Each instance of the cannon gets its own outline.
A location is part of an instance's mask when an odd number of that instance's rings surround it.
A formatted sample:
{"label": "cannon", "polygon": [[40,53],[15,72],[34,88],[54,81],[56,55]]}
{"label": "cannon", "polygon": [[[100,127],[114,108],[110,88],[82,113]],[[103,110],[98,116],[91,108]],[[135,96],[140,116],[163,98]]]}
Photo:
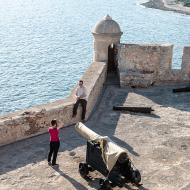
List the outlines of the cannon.
{"label": "cannon", "polygon": [[183,88],[179,88],[173,89],[173,93],[187,92],[190,92],[190,87],[185,87]]}
{"label": "cannon", "polygon": [[155,111],[150,107],[136,107],[122,106],[113,106],[113,110],[118,111],[126,111],[138,113],[149,113],[149,114],[153,111]]}
{"label": "cannon", "polygon": [[127,183],[131,183],[137,186],[141,185],[140,183],[141,179],[141,175],[138,169],[134,165],[128,155],[127,150],[121,147],[112,141],[109,137],[105,136],[101,136],[96,133],[87,127],[80,122],[76,124],[75,128],[78,133],[87,140],[86,158],[86,162],[79,163],[79,172],[82,177],[86,179],[88,178],[89,172],[96,170],[102,174],[106,179],[100,179],[99,183],[100,185],[100,189],[106,189],[104,190],[110,189],[115,186],[122,187]]}

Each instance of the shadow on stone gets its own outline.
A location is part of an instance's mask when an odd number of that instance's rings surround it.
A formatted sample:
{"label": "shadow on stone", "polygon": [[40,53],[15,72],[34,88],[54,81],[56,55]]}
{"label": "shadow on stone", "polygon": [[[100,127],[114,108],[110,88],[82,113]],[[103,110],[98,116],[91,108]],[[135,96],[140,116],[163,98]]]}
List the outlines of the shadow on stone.
{"label": "shadow on stone", "polygon": [[134,89],[133,92],[134,93],[152,101],[158,104],[162,107],[169,107],[184,111],[186,111],[190,112],[190,92],[178,93],[174,93],[172,92],[173,88],[177,88],[184,87],[184,84],[170,84],[172,85],[167,85],[151,87],[146,89]]}
{"label": "shadow on stone", "polygon": [[98,189],[100,188],[99,182],[101,178],[92,178],[90,179],[92,180],[88,181],[88,185],[93,188]]}
{"label": "shadow on stone", "polygon": [[133,148],[132,146],[131,146],[127,143],[114,136],[112,136],[111,139],[119,145],[123,147],[124,148],[126,148],[129,152],[135,156],[140,156]]}
{"label": "shadow on stone", "polygon": [[61,175],[59,176],[61,176],[68,180],[75,188],[75,189],[80,190],[89,190],[87,188],[77,181],[69,176],[59,169],[59,167],[54,167],[53,169]]}
{"label": "shadow on stone", "polygon": [[153,113],[149,114],[139,113],[130,112],[126,111],[121,111],[121,113],[125,114],[129,114],[134,115],[141,116],[145,117],[144,116],[146,117],[159,118],[161,117]]}
{"label": "shadow on stone", "polygon": [[[128,189],[127,190],[150,190],[142,186],[136,187],[137,186],[132,187],[127,184],[124,186]],[[139,189],[137,189],[137,188],[138,188]]]}
{"label": "shadow on stone", "polygon": [[[103,94],[101,99],[98,104],[96,110],[93,114],[91,118],[86,124],[87,126],[99,134],[103,136],[108,136],[115,142],[120,146],[127,149],[129,152],[135,156],[140,156],[133,148],[133,147],[126,142],[114,136],[117,125],[122,112],[119,112],[113,111],[113,104],[117,103],[119,105],[123,105],[126,100],[128,96],[128,90],[123,91],[119,86],[120,85],[111,85],[110,87],[110,82],[115,80],[110,77],[114,77],[114,74],[113,76],[109,76],[109,83],[107,82],[105,83],[109,85],[105,85],[104,94]],[[153,114],[145,114],[151,116],[149,115],[154,116]],[[145,115],[144,113],[143,116]],[[94,121],[99,121],[97,122]]]}

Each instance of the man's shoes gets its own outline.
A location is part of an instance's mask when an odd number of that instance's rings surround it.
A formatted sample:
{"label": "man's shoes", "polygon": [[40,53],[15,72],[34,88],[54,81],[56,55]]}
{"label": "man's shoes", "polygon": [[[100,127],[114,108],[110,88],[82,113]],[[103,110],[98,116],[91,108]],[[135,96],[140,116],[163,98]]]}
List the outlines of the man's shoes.
{"label": "man's shoes", "polygon": [[52,164],[52,167],[57,166],[59,166],[59,164]]}
{"label": "man's shoes", "polygon": [[48,162],[48,165],[51,166],[52,165],[51,162]]}

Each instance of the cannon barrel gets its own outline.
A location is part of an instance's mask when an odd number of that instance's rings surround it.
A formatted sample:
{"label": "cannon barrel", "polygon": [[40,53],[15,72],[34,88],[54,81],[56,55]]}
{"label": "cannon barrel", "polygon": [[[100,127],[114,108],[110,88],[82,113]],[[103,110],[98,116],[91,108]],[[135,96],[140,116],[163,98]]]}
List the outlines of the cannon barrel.
{"label": "cannon barrel", "polygon": [[94,140],[100,137],[102,137],[90,129],[80,122],[76,124],[75,127],[76,131],[83,137],[87,140]]}
{"label": "cannon barrel", "polygon": [[190,87],[183,87],[185,88],[181,88],[173,89],[173,93],[186,92],[190,92]]}
{"label": "cannon barrel", "polygon": [[106,136],[102,136],[96,133],[84,125],[84,124],[80,122],[76,124],[75,127],[76,131],[83,137],[87,140],[92,140],[90,141],[101,139],[107,140],[106,141],[110,148],[111,147],[115,152],[116,150],[120,153],[127,151],[126,150],[118,145],[114,142],[108,137]]}
{"label": "cannon barrel", "polygon": [[126,111],[140,113],[151,113],[151,111],[155,111],[150,107],[136,107],[122,106],[113,106],[113,110],[118,111]]}

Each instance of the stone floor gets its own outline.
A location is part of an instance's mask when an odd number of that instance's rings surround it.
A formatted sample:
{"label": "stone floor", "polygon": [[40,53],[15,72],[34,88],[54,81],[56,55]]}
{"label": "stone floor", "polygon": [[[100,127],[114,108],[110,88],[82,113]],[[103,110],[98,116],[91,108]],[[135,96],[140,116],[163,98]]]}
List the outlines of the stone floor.
{"label": "stone floor", "polygon": [[[122,89],[117,86],[111,85],[107,85],[100,101],[86,125],[101,135],[106,135],[119,144],[127,149],[132,160],[141,173],[143,186],[139,188],[133,186],[129,184],[122,189],[134,190],[138,189],[145,190],[190,190],[190,93],[181,93],[173,94],[171,89],[175,86],[168,86],[154,87],[146,89]],[[42,135],[8,145],[0,148],[0,189],[5,190],[71,190],[75,189],[80,190],[91,190],[98,189],[98,181],[102,176],[96,171],[90,174],[94,178],[87,182],[78,174],[78,163],[85,160],[85,155],[86,141],[79,136],[73,126],[62,129],[60,135],[62,140],[58,158],[59,167],[53,168],[47,165],[46,157],[48,152],[48,142],[49,138],[48,134]],[[112,111],[113,105],[151,106],[155,110],[152,115],[146,114],[135,114],[124,112]],[[116,190],[120,188],[113,188]]]}

